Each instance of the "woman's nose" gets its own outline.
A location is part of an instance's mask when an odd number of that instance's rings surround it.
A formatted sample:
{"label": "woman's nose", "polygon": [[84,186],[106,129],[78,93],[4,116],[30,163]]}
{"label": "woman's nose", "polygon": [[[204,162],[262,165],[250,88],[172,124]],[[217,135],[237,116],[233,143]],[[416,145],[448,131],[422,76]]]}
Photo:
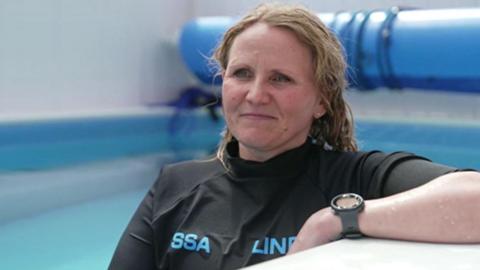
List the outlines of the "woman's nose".
{"label": "woman's nose", "polygon": [[270,100],[270,94],[267,89],[266,85],[264,85],[262,81],[258,79],[255,79],[249,86],[249,88],[247,92],[246,99],[249,102],[253,104],[265,104],[269,102]]}

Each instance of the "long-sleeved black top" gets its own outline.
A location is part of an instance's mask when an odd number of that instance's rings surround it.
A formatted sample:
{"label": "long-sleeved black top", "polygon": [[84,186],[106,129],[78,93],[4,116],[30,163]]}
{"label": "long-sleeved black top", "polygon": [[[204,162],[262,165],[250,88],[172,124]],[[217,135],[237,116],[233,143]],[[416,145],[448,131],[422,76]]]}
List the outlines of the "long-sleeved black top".
{"label": "long-sleeved black top", "polygon": [[348,192],[358,193],[367,199],[383,197],[418,186],[455,169],[434,163],[412,154],[400,152],[389,154],[376,151],[368,152],[338,152],[325,150],[308,142],[301,146],[279,155],[265,162],[246,161],[238,157],[238,146],[235,141],[228,145],[223,163],[216,159],[185,162],[164,167],[158,179],[150,190],[137,210],[121,238],[108,269],[235,269],[284,255],[307,218],[317,211],[328,206],[331,199],[338,194]]}

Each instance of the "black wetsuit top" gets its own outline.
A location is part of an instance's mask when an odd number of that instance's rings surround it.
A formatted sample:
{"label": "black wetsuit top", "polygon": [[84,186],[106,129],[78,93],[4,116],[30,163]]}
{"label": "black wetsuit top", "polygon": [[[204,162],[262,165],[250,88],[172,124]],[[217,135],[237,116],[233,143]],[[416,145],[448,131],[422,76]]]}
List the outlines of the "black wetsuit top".
{"label": "black wetsuit top", "polygon": [[146,196],[134,215],[120,241],[108,269],[205,269],[234,269],[264,261],[284,255],[307,218],[317,211],[328,206],[331,199],[338,194],[348,192],[358,193],[367,199],[382,197],[412,188],[456,169],[432,163],[423,158],[407,153],[385,154],[381,152],[338,152],[324,150],[317,146],[307,143],[262,163],[242,160],[238,156],[238,145],[234,142],[227,146],[224,162],[227,168],[217,159],[187,162],[165,166],[156,182]]}

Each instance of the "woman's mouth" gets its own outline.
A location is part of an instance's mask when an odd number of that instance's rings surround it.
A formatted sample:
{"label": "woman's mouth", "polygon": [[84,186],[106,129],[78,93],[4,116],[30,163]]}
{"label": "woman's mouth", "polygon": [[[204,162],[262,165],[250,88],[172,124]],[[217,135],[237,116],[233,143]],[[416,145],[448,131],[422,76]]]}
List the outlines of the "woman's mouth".
{"label": "woman's mouth", "polygon": [[243,113],[239,115],[241,116],[240,117],[248,119],[257,120],[272,120],[277,118],[273,116],[268,114],[258,113]]}

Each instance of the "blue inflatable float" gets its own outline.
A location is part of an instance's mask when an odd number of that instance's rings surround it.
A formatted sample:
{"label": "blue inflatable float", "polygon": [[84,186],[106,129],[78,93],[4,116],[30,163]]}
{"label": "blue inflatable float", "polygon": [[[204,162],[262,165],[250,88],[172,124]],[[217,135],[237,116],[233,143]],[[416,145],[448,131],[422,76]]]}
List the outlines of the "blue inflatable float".
{"label": "blue inflatable float", "polygon": [[[373,89],[381,87],[396,88],[413,88],[480,93],[480,8],[462,9],[426,10],[402,10],[396,7],[389,10],[329,13],[318,14],[319,18],[339,37],[345,49],[345,53],[350,67],[350,83],[358,89]],[[220,79],[215,77],[216,68],[209,59],[216,45],[228,27],[232,25],[237,18],[227,17],[207,17],[195,19],[187,23],[182,29],[179,42],[180,53],[188,67],[204,84],[220,84]]]}

